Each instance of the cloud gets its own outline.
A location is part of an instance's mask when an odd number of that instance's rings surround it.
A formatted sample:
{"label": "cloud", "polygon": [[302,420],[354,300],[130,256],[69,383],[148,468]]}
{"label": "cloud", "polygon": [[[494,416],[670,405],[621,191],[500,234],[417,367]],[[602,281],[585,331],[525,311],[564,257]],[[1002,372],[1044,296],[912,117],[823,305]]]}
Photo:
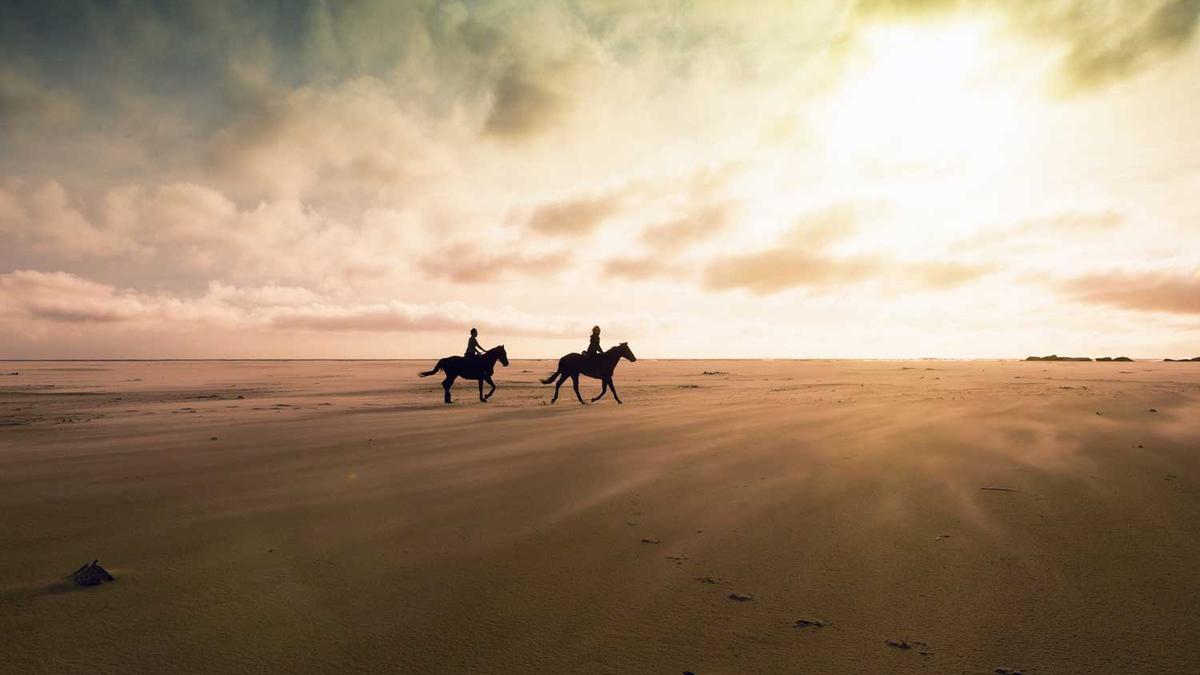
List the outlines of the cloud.
{"label": "cloud", "polygon": [[729,204],[716,204],[701,207],[682,217],[647,227],[642,234],[642,242],[660,251],[676,250],[713,237],[721,233],[731,222]]}
{"label": "cloud", "polygon": [[152,310],[136,294],[119,292],[112,287],[87,280],[65,272],[46,273],[30,270],[20,270],[0,275],[0,315],[15,318],[24,317],[55,322],[83,323],[90,322],[122,322],[145,316]]}
{"label": "cloud", "polygon": [[308,288],[270,284],[254,287],[242,287],[215,281],[209,283],[205,299],[237,307],[251,308],[268,307],[293,307],[313,304],[319,302],[320,296]]}
{"label": "cloud", "polygon": [[190,183],[171,183],[148,189],[130,185],[113,188],[83,205],[71,197],[59,183],[52,181],[31,187],[24,181],[0,184],[0,245],[26,253],[22,265],[39,264],[31,253],[44,263],[83,262],[118,276],[138,270],[178,280],[182,278],[332,284],[354,284],[390,274],[396,269],[395,253],[402,248],[411,255],[430,243],[405,213],[384,209],[368,209],[349,222],[295,200],[263,201],[245,209],[214,188]]}
{"label": "cloud", "polygon": [[1069,211],[1028,218],[1011,225],[985,230],[953,244],[954,250],[974,250],[1000,247],[1009,248],[1053,240],[1087,238],[1118,229],[1127,223],[1128,219],[1123,213],[1111,210],[1099,211]]}
{"label": "cloud", "polygon": [[876,275],[881,267],[880,261],[868,256],[835,257],[826,252],[833,244],[850,236],[858,227],[860,206],[852,204],[838,204],[799,217],[774,247],[763,250],[717,257],[709,262],[703,274],[704,286],[717,290],[741,288],[760,294],[768,294],[799,286],[824,286],[842,283],[855,283]]}
{"label": "cloud", "polygon": [[631,280],[640,281],[658,278],[681,276],[684,272],[683,267],[667,260],[663,255],[648,255],[646,256],[626,257],[610,259],[604,263],[604,272],[606,276]]}
{"label": "cloud", "polygon": [[815,250],[824,249],[853,235],[859,228],[861,222],[878,215],[886,210],[885,206],[874,203],[839,203],[814,212],[807,213],[796,219],[791,229],[786,233],[783,244]]}
{"label": "cloud", "polygon": [[870,252],[839,256],[834,250],[837,245],[853,236],[868,217],[886,211],[886,206],[872,203],[865,204],[843,203],[804,215],[770,248],[714,258],[704,267],[702,279],[705,287],[716,290],[743,289],[762,296],[798,287],[817,288],[842,287],[880,278],[890,282],[930,290],[943,290],[969,283],[991,271],[991,266],[950,260],[910,261],[892,260]]}
{"label": "cloud", "polygon": [[544,79],[525,74],[518,68],[512,68],[496,82],[492,108],[483,125],[484,133],[505,138],[519,138],[531,135],[551,126],[565,112],[569,100],[565,95],[549,87]]}
{"label": "cloud", "polygon": [[1066,20],[1072,29],[1082,28],[1065,60],[1065,66],[1076,84],[1083,86],[1102,84],[1134,72],[1155,59],[1167,57],[1179,51],[1194,38],[1200,13],[1200,0],[1167,0],[1149,4],[1149,8],[1139,15],[1135,14],[1143,3],[1119,3],[1118,6],[1129,6],[1125,14],[1119,14],[1111,23],[1100,30],[1089,27],[1079,27],[1074,17]]}
{"label": "cloud", "polygon": [[1200,0],[1149,0],[1142,2],[1113,2],[1097,3],[1090,0],[1046,0],[1038,2],[1000,2],[996,0],[863,0],[856,5],[856,19],[866,22],[902,18],[915,18],[957,11],[997,12],[1007,17],[1013,26],[1027,36],[1062,45],[1065,52],[1060,66],[1067,82],[1073,87],[1088,88],[1105,84],[1136,72],[1156,61],[1176,54],[1194,39],[1200,15]]}
{"label": "cloud", "polygon": [[735,203],[721,194],[721,190],[740,167],[730,162],[714,166],[706,164],[688,167],[683,171],[629,178],[615,187],[542,203],[533,208],[526,218],[526,228],[533,232],[549,236],[578,237],[592,233],[608,220],[617,216],[651,214],[660,218],[672,216],[648,225],[641,234],[641,241],[651,247],[662,250],[689,245],[708,239],[724,231],[732,223]]}
{"label": "cloud", "polygon": [[[621,256],[604,261],[605,276],[636,281],[667,278],[680,278],[689,276],[693,266],[678,257],[682,251],[699,243],[710,240],[727,231],[732,223],[732,205],[728,203],[694,205],[684,216],[652,224],[643,230],[640,239],[650,252],[644,254]],[[697,183],[708,183],[707,171],[705,176],[692,180],[693,186],[692,193],[711,191],[712,186],[703,185],[697,189]]]}
{"label": "cloud", "polygon": [[210,162],[229,185],[252,196],[295,199],[313,195],[372,194],[382,191],[403,192],[454,169],[452,154],[440,141],[454,137],[454,129],[440,128],[454,123],[434,120],[396,97],[389,84],[373,77],[362,77],[330,85],[317,84],[281,91],[266,87],[251,113],[213,135],[209,148]]}
{"label": "cloud", "polygon": [[127,323],[144,328],[154,325],[189,324],[230,329],[380,332],[410,332],[456,330],[478,325],[494,333],[546,337],[565,337],[574,333],[582,321],[539,317],[507,307],[483,308],[460,302],[411,303],[402,301],[338,303],[307,288],[278,286],[238,287],[213,281],[204,295],[190,298],[164,294],[152,294],[120,289],[65,272],[17,271],[0,274],[0,317],[16,320],[78,325]]}
{"label": "cloud", "polygon": [[430,278],[448,280],[456,283],[477,284],[495,281],[501,277],[517,274],[545,278],[567,266],[571,260],[570,252],[558,251],[539,254],[525,254],[518,252],[496,253],[490,248],[486,250],[474,244],[460,243],[446,247],[419,260],[418,267]]}
{"label": "cloud", "polygon": [[1059,289],[1081,302],[1139,311],[1194,315],[1200,315],[1200,271],[1189,273],[1159,271],[1155,272],[1114,272],[1085,275],[1058,283]]}
{"label": "cloud", "polygon": [[384,303],[357,307],[313,306],[294,308],[274,315],[268,320],[271,326],[282,329],[296,329],[318,331],[363,331],[408,332],[412,331],[461,329],[468,325],[467,321],[438,310],[400,303]]}
{"label": "cloud", "polygon": [[770,294],[796,287],[818,287],[856,283],[877,275],[882,268],[879,260],[865,256],[837,258],[810,254],[792,247],[724,257],[710,263],[704,273],[704,283],[707,288],[718,290],[741,288],[757,294]]}
{"label": "cloud", "polygon": [[39,82],[10,68],[1,68],[0,73],[0,133],[12,133],[21,128],[33,128],[43,132],[73,125],[80,119],[82,112],[78,96],[67,90],[48,88]]}
{"label": "cloud", "polygon": [[0,186],[0,241],[15,247],[27,248],[72,260],[111,257],[140,250],[142,246],[129,233],[117,227],[107,228],[94,225],[70,198],[63,186],[55,181],[48,181],[34,188],[23,181],[15,181],[6,186]]}
{"label": "cloud", "polygon": [[565,323],[537,318],[510,309],[506,311],[484,310],[456,302],[421,305],[399,302],[382,303],[352,306],[320,305],[291,308],[271,314],[269,324],[272,328],[288,330],[331,331],[410,332],[464,330],[473,326],[491,334],[549,337],[566,337],[572,333]]}
{"label": "cloud", "polygon": [[989,273],[995,268],[991,265],[985,264],[974,264],[951,261],[925,261],[898,266],[899,278],[904,278],[921,287],[933,290],[938,290],[954,288],[973,281]]}
{"label": "cloud", "polygon": [[527,222],[528,228],[535,233],[551,236],[575,237],[591,233],[606,219],[616,213],[622,203],[623,197],[620,192],[606,194],[546,203],[535,208]]}

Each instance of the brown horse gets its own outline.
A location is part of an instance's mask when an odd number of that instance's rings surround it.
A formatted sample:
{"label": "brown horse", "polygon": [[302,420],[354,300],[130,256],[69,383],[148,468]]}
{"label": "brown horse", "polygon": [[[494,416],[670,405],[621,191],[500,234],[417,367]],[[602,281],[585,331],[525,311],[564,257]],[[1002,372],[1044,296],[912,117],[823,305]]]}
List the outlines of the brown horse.
{"label": "brown horse", "polygon": [[[434,369],[420,373],[420,377],[426,377],[442,371],[446,376],[442,383],[445,392],[444,403],[452,403],[450,390],[456,378],[461,377],[465,379],[478,380],[480,401],[486,403],[497,387],[492,379],[496,361],[507,367],[509,363],[504,346],[499,345],[476,357],[453,356],[444,358],[438,361]],[[485,396],[482,388],[485,381],[491,386],[490,390]]]}
{"label": "brown horse", "polygon": [[579,375],[585,375],[602,381],[602,392],[591,400],[595,402],[604,396],[610,388],[618,404],[622,403],[618,396],[612,377],[619,360],[626,357],[631,363],[637,360],[627,343],[623,342],[599,355],[587,355],[579,353],[568,354],[559,359],[557,370],[541,382],[547,385],[558,378],[551,404],[557,400],[560,388],[569,376],[572,380],[574,391],[580,403],[585,403],[579,391]]}

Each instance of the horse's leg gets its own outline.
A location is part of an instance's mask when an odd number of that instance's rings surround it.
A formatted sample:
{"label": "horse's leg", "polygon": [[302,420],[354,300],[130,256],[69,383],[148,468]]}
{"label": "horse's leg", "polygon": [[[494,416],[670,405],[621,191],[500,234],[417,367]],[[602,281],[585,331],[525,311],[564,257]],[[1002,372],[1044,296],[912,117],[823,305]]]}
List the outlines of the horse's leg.
{"label": "horse's leg", "polygon": [[441,382],[445,392],[444,398],[444,402],[448,404],[452,402],[450,390],[457,376],[453,375],[449,375]]}
{"label": "horse's leg", "polygon": [[490,391],[484,396],[485,400],[490,398],[494,393],[496,389],[496,385],[490,376],[485,379],[490,386]]}
{"label": "horse's leg", "polygon": [[572,375],[573,384],[573,388],[578,400],[581,404],[585,403],[580,393],[579,386],[579,374]]}
{"label": "horse's leg", "polygon": [[591,399],[592,402],[596,402],[600,399],[607,393],[609,385],[607,379],[602,380],[602,390],[599,395]]}
{"label": "horse's leg", "polygon": [[605,380],[607,385],[611,390],[614,398],[618,404],[624,403],[620,400],[615,387],[615,383],[612,381],[611,376]]}
{"label": "horse's leg", "polygon": [[562,374],[556,384],[555,389],[555,393],[550,403],[555,403],[559,395],[560,388],[569,376],[566,374]]}
{"label": "horse's leg", "polygon": [[481,402],[488,402],[483,393],[483,379],[481,378],[478,382],[479,398]]}

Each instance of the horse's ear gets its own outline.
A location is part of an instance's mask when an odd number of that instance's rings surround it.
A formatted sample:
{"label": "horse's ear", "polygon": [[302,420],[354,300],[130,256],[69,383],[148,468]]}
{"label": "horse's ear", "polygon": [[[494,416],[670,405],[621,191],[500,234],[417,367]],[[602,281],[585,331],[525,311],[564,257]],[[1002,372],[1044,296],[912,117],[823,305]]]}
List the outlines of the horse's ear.
{"label": "horse's ear", "polygon": [[626,342],[621,342],[620,344],[623,346],[627,346],[629,344]]}

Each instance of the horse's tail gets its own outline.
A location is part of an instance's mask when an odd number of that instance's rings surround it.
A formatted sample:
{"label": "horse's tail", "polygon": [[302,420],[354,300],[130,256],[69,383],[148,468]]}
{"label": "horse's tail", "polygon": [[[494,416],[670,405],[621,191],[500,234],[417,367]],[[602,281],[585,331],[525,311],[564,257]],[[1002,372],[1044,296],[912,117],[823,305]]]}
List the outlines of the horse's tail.
{"label": "horse's tail", "polygon": [[561,367],[555,369],[557,370],[551,374],[547,378],[539,380],[543,384],[549,384],[555,380],[555,378],[559,376],[561,371]]}
{"label": "horse's tail", "polygon": [[443,359],[438,361],[434,368],[428,371],[423,372],[419,373],[420,377],[427,377],[433,375],[443,368],[443,366],[445,359]]}

